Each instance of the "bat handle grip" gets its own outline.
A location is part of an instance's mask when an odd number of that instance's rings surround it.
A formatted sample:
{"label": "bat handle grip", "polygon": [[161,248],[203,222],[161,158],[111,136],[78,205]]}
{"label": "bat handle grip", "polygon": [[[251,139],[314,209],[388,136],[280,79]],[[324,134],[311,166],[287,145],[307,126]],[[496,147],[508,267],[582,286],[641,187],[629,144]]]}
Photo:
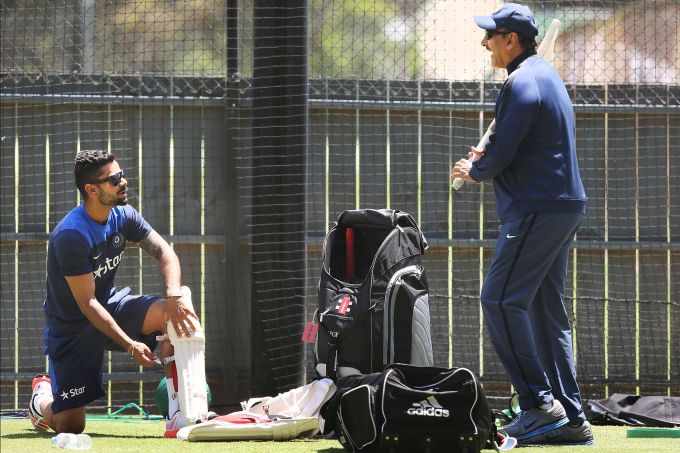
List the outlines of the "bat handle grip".
{"label": "bat handle grip", "polygon": [[[461,178],[456,178],[453,180],[452,187],[456,190],[458,190],[463,186],[464,182]],[[474,162],[477,160],[476,155],[474,155],[467,159],[469,160],[467,161]]]}
{"label": "bat handle grip", "polygon": [[[484,135],[476,147],[479,151],[485,149],[488,144],[490,140],[490,136],[495,129],[495,119],[487,129]],[[459,190],[463,186],[464,182],[461,178],[455,178],[452,183],[452,188],[455,190]],[[472,162],[478,161],[477,154],[473,154],[468,160]]]}
{"label": "bat handle grip", "polygon": [[463,186],[464,182],[461,178],[455,178],[452,184],[452,186],[454,190],[458,190]]}

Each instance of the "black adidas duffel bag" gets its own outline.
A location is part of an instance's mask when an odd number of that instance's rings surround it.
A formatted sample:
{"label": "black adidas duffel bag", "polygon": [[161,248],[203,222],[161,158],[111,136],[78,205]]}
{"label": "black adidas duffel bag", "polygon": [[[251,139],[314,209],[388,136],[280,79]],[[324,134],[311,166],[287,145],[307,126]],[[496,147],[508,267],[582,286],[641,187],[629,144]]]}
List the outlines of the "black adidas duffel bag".
{"label": "black adidas duffel bag", "polygon": [[473,372],[465,368],[451,368],[421,367],[402,364],[392,364],[381,373],[337,379],[338,391],[322,413],[326,417],[324,432],[334,429],[336,435],[347,451],[362,452],[442,452],[475,453],[486,447],[490,447],[496,433],[494,418],[480,384]]}

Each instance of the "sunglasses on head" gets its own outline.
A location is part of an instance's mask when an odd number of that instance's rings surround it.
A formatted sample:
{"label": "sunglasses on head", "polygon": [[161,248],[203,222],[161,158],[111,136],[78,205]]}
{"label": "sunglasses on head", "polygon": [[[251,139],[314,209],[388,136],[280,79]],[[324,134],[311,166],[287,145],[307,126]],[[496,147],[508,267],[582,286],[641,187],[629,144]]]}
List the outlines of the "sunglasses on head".
{"label": "sunglasses on head", "polygon": [[92,182],[94,184],[99,184],[103,183],[108,182],[113,186],[115,186],[119,185],[121,181],[124,176],[124,172],[122,170],[109,176],[103,179]]}
{"label": "sunglasses on head", "polygon": [[494,37],[492,36],[499,35],[506,35],[512,33],[511,31],[506,31],[490,30],[486,30],[485,35],[485,40],[489,40]]}

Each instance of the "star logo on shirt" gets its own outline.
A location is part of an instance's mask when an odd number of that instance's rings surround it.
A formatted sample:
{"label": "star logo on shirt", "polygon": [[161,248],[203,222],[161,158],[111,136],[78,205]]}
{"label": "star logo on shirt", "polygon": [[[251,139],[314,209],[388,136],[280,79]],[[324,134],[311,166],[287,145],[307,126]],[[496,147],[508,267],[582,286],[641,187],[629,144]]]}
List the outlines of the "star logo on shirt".
{"label": "star logo on shirt", "polygon": [[102,264],[94,271],[95,278],[99,278],[101,277],[103,272],[106,271],[107,267],[106,266]]}
{"label": "star logo on shirt", "polygon": [[60,395],[63,400],[68,399],[69,395],[68,394],[66,391],[63,391]]}

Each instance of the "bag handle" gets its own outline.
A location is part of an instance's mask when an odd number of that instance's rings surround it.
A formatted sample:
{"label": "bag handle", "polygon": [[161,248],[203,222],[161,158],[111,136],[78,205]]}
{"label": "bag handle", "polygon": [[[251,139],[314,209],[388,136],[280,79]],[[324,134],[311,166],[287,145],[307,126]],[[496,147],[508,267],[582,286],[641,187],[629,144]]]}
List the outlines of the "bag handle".
{"label": "bag handle", "polygon": [[421,254],[425,252],[428,247],[428,243],[414,218],[409,214],[400,210],[384,209],[364,209],[362,210],[347,210],[342,212],[335,223],[336,227],[342,226],[348,227],[372,226],[377,227],[392,228],[409,227],[414,229],[417,233],[420,239],[420,244]]}

